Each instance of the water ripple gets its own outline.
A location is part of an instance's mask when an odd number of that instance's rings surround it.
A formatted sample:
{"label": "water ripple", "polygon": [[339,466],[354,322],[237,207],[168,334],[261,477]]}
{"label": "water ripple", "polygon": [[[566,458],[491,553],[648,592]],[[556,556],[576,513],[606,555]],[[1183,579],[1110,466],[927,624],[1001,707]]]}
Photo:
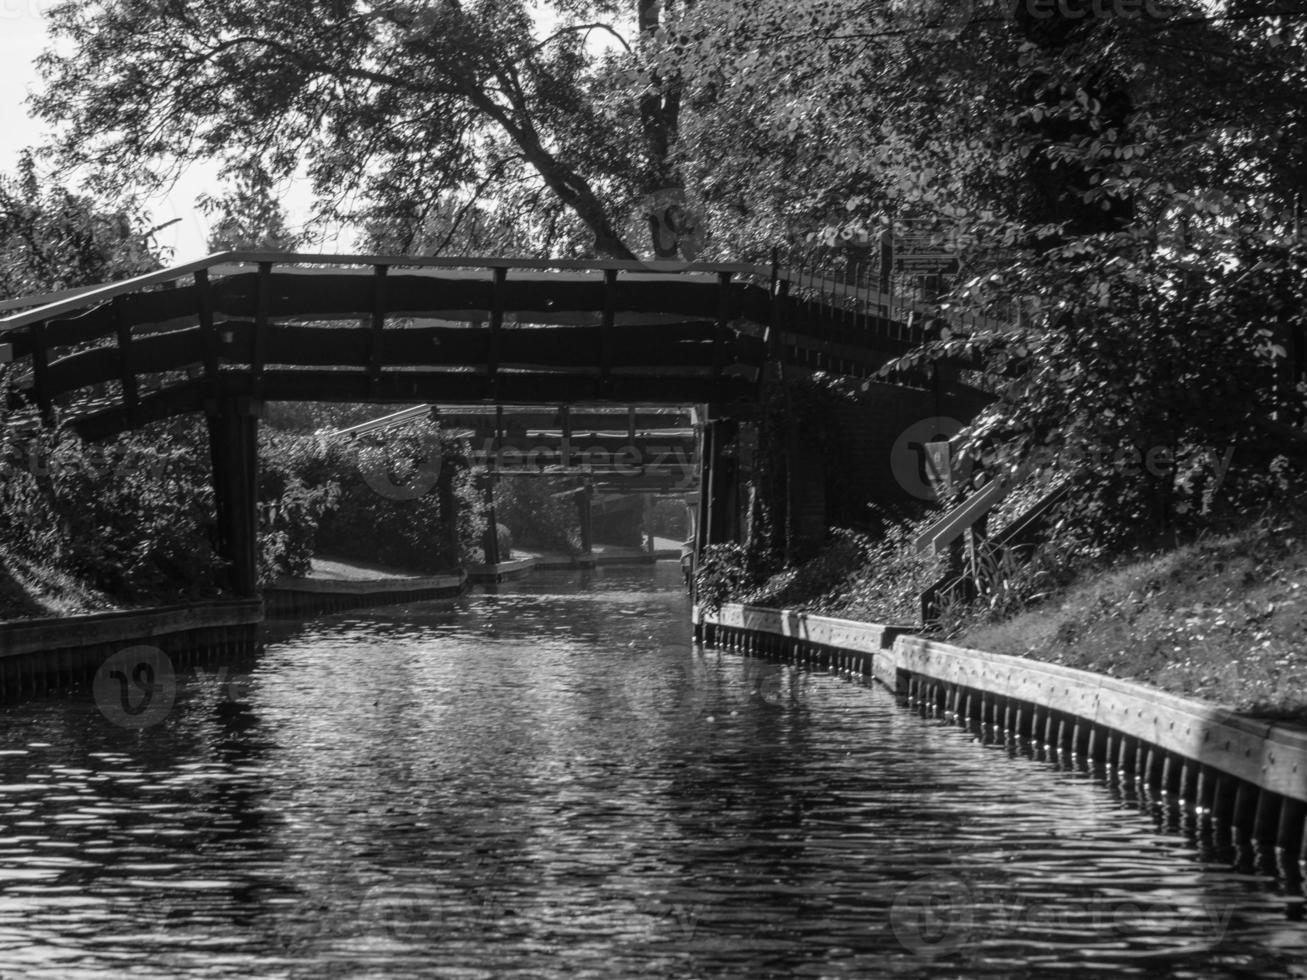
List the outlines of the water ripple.
{"label": "water ripple", "polygon": [[4,977],[315,977],[588,978],[1062,976],[1292,977],[1307,958],[1302,896],[1232,869],[1230,855],[1163,832],[1135,795],[899,708],[883,691],[785,667],[692,649],[675,566],[592,575],[561,573],[447,602],[410,604],[281,627],[260,656],[181,670],[175,707],[159,726],[138,732],[114,727],[84,694],[4,706],[0,767],[0,943]]}

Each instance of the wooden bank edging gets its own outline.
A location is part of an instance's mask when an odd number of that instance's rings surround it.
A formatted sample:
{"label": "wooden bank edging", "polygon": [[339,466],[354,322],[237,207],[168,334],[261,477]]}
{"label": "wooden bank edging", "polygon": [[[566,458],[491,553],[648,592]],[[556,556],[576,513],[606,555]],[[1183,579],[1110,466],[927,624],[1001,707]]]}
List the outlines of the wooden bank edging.
{"label": "wooden bank edging", "polygon": [[15,621],[0,624],[0,658],[104,644],[145,642],[196,630],[254,625],[264,620],[263,603],[257,599],[234,599],[152,608],[136,611],[119,611]]}
{"label": "wooden bank edging", "polygon": [[915,676],[957,688],[1021,702],[1042,709],[1047,717],[1036,737],[1052,743],[1057,735],[1048,731],[1058,715],[1082,721],[1088,743],[1088,726],[1103,726],[1147,746],[1149,751],[1169,754],[1219,771],[1268,791],[1307,803],[1307,730],[1249,718],[1221,707],[1183,698],[1148,686],[1059,665],[1000,655],[907,636],[899,638],[887,653],[895,661],[896,689]]}
{"label": "wooden bank edging", "polygon": [[268,617],[292,618],[370,606],[456,597],[462,594],[469,580],[468,572],[461,570],[456,574],[406,578],[389,578],[353,581],[349,580],[307,579],[282,580],[263,590]]}
{"label": "wooden bank edging", "polygon": [[1307,863],[1307,730],[1249,718],[1225,708],[1177,696],[1141,684],[1050,663],[968,649],[913,636],[909,629],[743,605],[730,605],[709,616],[694,609],[695,639],[708,646],[876,679],[911,706],[935,711],[962,724],[1024,737],[1063,757],[1090,760],[1193,807],[1220,833],[1238,832],[1250,840],[1275,845],[1278,853]]}
{"label": "wooden bank edging", "polygon": [[599,567],[654,564],[658,561],[679,558],[679,552],[663,550],[656,552],[607,555],[597,553],[566,558],[540,556],[509,560],[492,565],[474,565],[467,570],[468,581],[474,584],[494,584],[518,579],[537,571],[556,571],[587,570]]}
{"label": "wooden bank edging", "polygon": [[172,606],[0,623],[0,691],[5,694],[35,692],[86,681],[110,655],[132,646],[150,645],[174,657],[252,649],[257,641],[257,627],[264,619],[264,607],[261,599],[227,599]]}

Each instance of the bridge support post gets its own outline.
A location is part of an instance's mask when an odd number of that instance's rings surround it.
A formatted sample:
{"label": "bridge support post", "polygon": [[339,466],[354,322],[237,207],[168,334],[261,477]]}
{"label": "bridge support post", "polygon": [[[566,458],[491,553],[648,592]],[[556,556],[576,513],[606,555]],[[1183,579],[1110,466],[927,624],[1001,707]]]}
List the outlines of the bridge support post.
{"label": "bridge support post", "polygon": [[228,563],[228,588],[236,596],[253,596],[257,594],[258,580],[257,567],[258,427],[259,403],[247,397],[226,397],[208,406],[207,417],[212,465],[217,529],[216,544],[218,554]]}
{"label": "bridge support post", "polygon": [[458,525],[458,504],[453,485],[454,467],[447,462],[441,468],[437,481],[438,506],[447,536],[445,543],[454,564],[461,564],[461,542]]}
{"label": "bridge support post", "polygon": [[705,443],[702,461],[701,492],[706,492],[701,510],[697,553],[709,545],[731,542],[738,539],[738,468],[734,445],[740,424],[736,420],[720,417],[711,408],[705,430]]}
{"label": "bridge support post", "polygon": [[578,512],[582,553],[587,556],[593,553],[593,512],[592,504],[593,488],[588,479],[581,491],[575,495]]}
{"label": "bridge support post", "polygon": [[482,491],[486,509],[486,526],[483,538],[483,549],[485,563],[489,565],[497,565],[501,560],[498,543],[497,522],[494,499],[494,489],[495,477],[493,473],[488,473],[482,479]]}
{"label": "bridge support post", "polygon": [[654,503],[652,495],[643,492],[640,496],[640,532],[641,550],[652,553],[656,550],[654,540],[654,528],[653,513]]}

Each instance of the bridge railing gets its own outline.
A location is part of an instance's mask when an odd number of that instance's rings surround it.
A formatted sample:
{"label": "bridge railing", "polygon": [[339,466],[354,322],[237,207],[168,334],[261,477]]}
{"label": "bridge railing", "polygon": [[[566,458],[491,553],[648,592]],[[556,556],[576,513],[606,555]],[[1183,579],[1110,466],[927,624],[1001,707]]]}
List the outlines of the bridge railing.
{"label": "bridge railing", "polygon": [[[443,425],[452,425],[454,436],[469,440],[468,459],[476,466],[498,475],[563,476],[570,475],[609,478],[613,487],[628,482],[632,487],[651,480],[685,489],[698,486],[698,438],[693,411],[648,407],[586,407],[575,414],[570,406],[449,406],[421,405],[334,431],[330,435],[350,439],[381,433],[427,418],[438,418]],[[651,427],[637,422],[665,422],[671,418],[683,424]],[[603,423],[603,428],[576,429],[574,422]]]}
{"label": "bridge railing", "polygon": [[487,271],[497,269],[548,272],[598,272],[613,271],[662,275],[695,274],[770,275],[770,267],[749,263],[696,263],[626,260],[566,260],[495,257],[417,256],[374,254],[327,254],[234,250],[211,254],[200,259],[118,281],[0,301],[0,312],[18,310],[0,319],[0,337],[14,329],[83,310],[119,297],[155,288],[174,288],[188,282],[196,273],[205,272],[215,276],[230,275],[269,265],[295,268],[301,271],[367,272],[379,266],[398,269],[465,270]]}
{"label": "bridge railing", "polygon": [[[813,278],[774,265],[371,255],[331,255],[232,251],[122,281],[12,302],[25,308],[0,319],[0,360],[20,362],[13,384],[50,419],[55,400],[79,391],[78,414],[123,414],[126,428],[139,424],[138,406],[149,397],[153,418],[195,409],[194,398],[246,371],[250,398],[261,399],[266,374],[277,397],[297,399],[331,386],[343,400],[418,400],[423,392],[403,371],[445,372],[456,390],[494,401],[521,401],[523,392],[562,392],[567,400],[626,401],[635,397],[709,402],[733,383],[731,398],[742,398],[770,356],[816,369],[866,375],[925,336],[920,328],[884,317],[882,299],[864,288]],[[590,382],[560,383],[558,370],[596,376],[586,396],[575,393]],[[514,317],[522,324],[558,328],[561,339],[513,328]],[[327,329],[333,321],[354,321],[355,330]],[[349,369],[357,378],[325,373]],[[406,330],[383,330],[401,320]],[[176,394],[166,405],[155,395]],[[373,387],[386,382],[384,398]],[[486,385],[471,383],[479,371]]]}
{"label": "bridge railing", "polygon": [[[913,550],[920,554],[930,553],[947,557],[947,567],[942,577],[930,585],[920,596],[922,622],[927,625],[937,620],[943,602],[951,596],[970,600],[994,587],[996,579],[1028,559],[1053,512],[1068,496],[1071,484],[1066,479],[1056,480],[1042,487],[1032,481],[1033,467],[1025,464],[1010,476],[995,477],[973,491],[931,523],[913,542]],[[995,532],[989,525],[990,518],[1002,503],[1018,491],[1033,495],[1033,499],[1017,501],[1027,505]]]}

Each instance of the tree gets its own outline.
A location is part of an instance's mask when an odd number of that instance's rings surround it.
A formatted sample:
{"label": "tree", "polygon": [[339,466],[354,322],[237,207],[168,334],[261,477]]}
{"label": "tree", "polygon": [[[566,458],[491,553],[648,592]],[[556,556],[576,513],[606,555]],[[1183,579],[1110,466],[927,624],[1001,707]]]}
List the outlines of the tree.
{"label": "tree", "polygon": [[0,297],[18,297],[131,277],[160,268],[154,234],[131,203],[109,208],[90,197],[76,194],[58,185],[42,186],[31,153],[22,153],[16,177],[0,176]]}
{"label": "tree", "polygon": [[293,251],[300,245],[300,236],[288,229],[284,206],[275,198],[273,181],[264,171],[249,167],[237,175],[234,187],[221,197],[203,196],[199,203],[201,208],[216,219],[210,231],[207,245],[211,253],[233,250],[272,251]]}
{"label": "tree", "polygon": [[[535,247],[631,258],[636,249],[622,216],[648,194],[676,186],[677,175],[667,162],[676,139],[679,98],[675,84],[651,74],[635,89],[632,82],[656,41],[666,2],[636,0],[634,11],[615,0],[554,0],[538,28],[527,0],[422,1],[306,0],[163,2],[67,0],[47,14],[55,45],[39,59],[46,88],[34,101],[42,118],[61,125],[58,154],[69,165],[88,165],[102,183],[158,187],[185,161],[204,155],[241,168],[252,162],[275,179],[306,172],[318,194],[320,219],[385,226],[387,239],[420,243],[434,214],[478,207],[511,209],[527,200],[555,226],[553,238],[536,240]],[[597,37],[611,38],[610,50],[601,53],[587,43]],[[559,229],[559,207],[566,209],[567,226]]]}
{"label": "tree", "polygon": [[[930,228],[959,251],[964,269],[926,346],[896,364],[950,372],[968,364],[968,379],[991,389],[997,401],[970,427],[968,449],[994,472],[1033,463],[1076,476],[1081,522],[1106,537],[1169,527],[1205,508],[1223,478],[1225,497],[1284,491],[1286,445],[1307,442],[1285,419],[1303,420],[1302,363],[1286,363],[1305,335],[1297,282],[1307,268],[1293,225],[1307,156],[1305,12],[1246,2],[1217,13],[1196,2],[1149,6],[1161,16],[1120,16],[1089,3],[991,5],[962,20],[948,0],[916,4],[703,0],[667,26],[670,41],[656,65],[683,85],[679,159],[691,190],[711,215],[715,252],[759,258],[774,243],[805,250],[873,236],[882,222]],[[1173,461],[1158,471],[1118,463],[1154,449]],[[1175,462],[1223,459],[1232,445],[1239,449],[1230,472]],[[993,318],[971,326],[964,313],[989,313]]]}

